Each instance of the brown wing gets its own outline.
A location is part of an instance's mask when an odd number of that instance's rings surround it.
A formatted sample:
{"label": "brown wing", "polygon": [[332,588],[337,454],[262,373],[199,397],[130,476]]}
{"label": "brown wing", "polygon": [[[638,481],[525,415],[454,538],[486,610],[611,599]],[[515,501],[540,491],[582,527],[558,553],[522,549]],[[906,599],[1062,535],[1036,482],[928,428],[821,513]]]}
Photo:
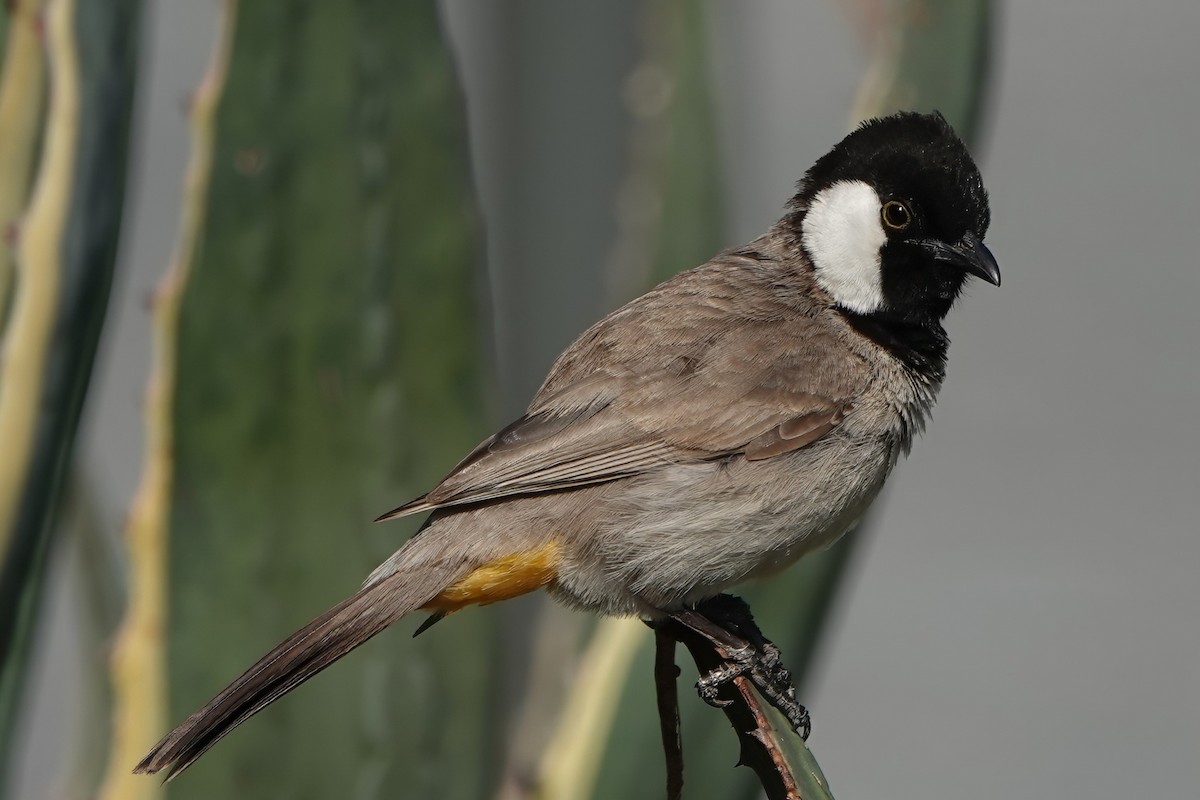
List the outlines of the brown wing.
{"label": "brown wing", "polygon": [[745,458],[750,461],[767,459],[802,448],[818,440],[839,424],[844,418],[845,407],[825,407],[787,420],[750,441],[744,449]]}
{"label": "brown wing", "polygon": [[[838,426],[862,382],[858,365],[836,355],[846,350],[814,317],[736,296],[725,283],[699,270],[677,276],[677,282],[707,278],[710,285],[662,294],[669,283],[609,316],[583,335],[560,358],[525,416],[483,442],[429,493],[380,517],[384,519],[448,506],[482,502],[507,496],[551,491],[614,480],[675,463],[716,459],[741,454],[752,461],[770,458],[810,445]],[[739,303],[718,300],[743,299],[757,313],[753,319],[737,312]]]}
{"label": "brown wing", "polygon": [[381,520],[451,505],[482,502],[510,495],[550,491],[612,480],[666,464],[683,456],[666,442],[629,426],[612,409],[611,403],[599,401],[583,411],[563,413],[543,412],[525,416],[481,444],[429,493],[380,517]]}

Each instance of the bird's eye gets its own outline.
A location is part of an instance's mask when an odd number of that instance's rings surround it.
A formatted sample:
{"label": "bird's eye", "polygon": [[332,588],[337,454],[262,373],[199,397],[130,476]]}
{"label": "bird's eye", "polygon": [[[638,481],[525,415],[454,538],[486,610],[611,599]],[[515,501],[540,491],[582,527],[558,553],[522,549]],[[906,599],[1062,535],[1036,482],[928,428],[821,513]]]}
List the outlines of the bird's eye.
{"label": "bird's eye", "polygon": [[909,227],[912,221],[912,214],[904,203],[894,200],[889,200],[882,206],[881,213],[882,221],[887,228],[894,230],[901,231]]}

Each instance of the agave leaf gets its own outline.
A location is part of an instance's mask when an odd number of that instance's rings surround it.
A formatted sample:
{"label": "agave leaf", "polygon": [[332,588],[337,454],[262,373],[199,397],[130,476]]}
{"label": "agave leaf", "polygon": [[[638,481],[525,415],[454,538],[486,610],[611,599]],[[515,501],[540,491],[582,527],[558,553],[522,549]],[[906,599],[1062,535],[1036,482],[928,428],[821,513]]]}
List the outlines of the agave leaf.
{"label": "agave leaf", "polygon": [[860,87],[854,111],[856,118],[863,119],[902,110],[941,111],[970,146],[978,144],[987,97],[992,55],[993,3],[989,0],[904,0],[882,4],[883,10],[874,17],[883,20],[882,28],[865,31],[873,44],[872,63]]}
{"label": "agave leaf", "polygon": [[[459,91],[433,2],[239,3],[228,76],[217,113],[210,188],[192,271],[180,308],[173,419],[174,473],[170,510],[168,675],[172,721],[192,711],[276,641],[348,592],[413,529],[403,523],[373,526],[372,517],[423,490],[483,433],[480,283]],[[169,787],[171,797],[272,797],[395,796],[466,798],[481,794],[497,743],[490,735],[494,625],[487,610],[465,614],[411,642],[402,630],[388,631],[237,731]]]}
{"label": "agave leaf", "polygon": [[4,358],[0,360],[0,437],[5,449],[0,478],[0,760],[11,755],[10,742],[32,638],[47,556],[56,526],[56,517],[107,305],[120,228],[136,64],[140,3],[136,0],[107,0],[87,3],[57,2],[45,18],[51,81],[44,128],[45,138],[29,205],[17,236],[16,279],[4,336]]}

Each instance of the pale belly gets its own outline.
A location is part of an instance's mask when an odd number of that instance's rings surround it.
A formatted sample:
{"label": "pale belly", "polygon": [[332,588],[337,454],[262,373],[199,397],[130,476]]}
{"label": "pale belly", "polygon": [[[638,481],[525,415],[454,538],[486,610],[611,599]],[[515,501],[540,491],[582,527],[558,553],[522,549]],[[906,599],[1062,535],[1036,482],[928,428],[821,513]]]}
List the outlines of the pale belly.
{"label": "pale belly", "polygon": [[753,463],[741,460],[672,466],[617,486],[604,498],[606,524],[586,542],[578,542],[559,577],[557,592],[570,602],[605,613],[651,615],[713,596],[744,581],[782,570],[807,553],[830,544],[854,524],[876,496],[895,461],[894,451],[882,442],[866,444],[836,439],[787,456]]}

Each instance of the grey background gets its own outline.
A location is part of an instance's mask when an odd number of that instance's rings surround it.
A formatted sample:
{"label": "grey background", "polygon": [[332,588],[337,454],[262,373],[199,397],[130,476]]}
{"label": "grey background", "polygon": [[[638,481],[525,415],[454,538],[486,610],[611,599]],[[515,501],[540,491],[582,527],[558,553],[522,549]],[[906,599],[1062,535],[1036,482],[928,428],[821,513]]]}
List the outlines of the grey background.
{"label": "grey background", "polygon": [[[1200,206],[1200,49],[1200,4],[1189,1],[1011,0],[998,13],[996,81],[982,161],[995,219],[988,240],[1004,269],[1004,287],[975,286],[951,316],[951,374],[928,433],[893,478],[875,534],[858,561],[814,685],[806,693],[817,726],[811,744],[839,797],[1195,797],[1200,780],[1200,535],[1200,322],[1200,273],[1193,250]],[[571,154],[581,130],[537,117],[538,96],[583,106],[570,88],[616,85],[636,47],[600,46],[634,5],[543,1],[493,4],[446,2],[461,51],[473,124],[503,133],[473,142],[499,299],[497,347],[507,371],[506,407],[519,406],[558,348],[604,310],[596,277],[545,289],[563,301],[546,306],[520,290],[524,264],[569,253],[602,267],[620,134],[600,128],[588,151],[600,167],[582,170]],[[726,0],[712,5],[730,244],[751,238],[772,222],[803,169],[840,136],[866,58],[834,4]],[[107,520],[117,529],[139,472],[141,437],[138,409],[149,351],[144,300],[170,256],[187,143],[182,104],[209,55],[214,5],[187,0],[151,1],[132,217],[81,454]],[[51,630],[29,705],[32,725],[16,797],[56,797],[80,712],[79,666],[91,658],[71,636],[77,598],[61,580],[46,615]],[[555,314],[560,341],[533,341],[511,322],[533,313]],[[559,78],[503,97],[497,84],[505,76],[543,76],[552,64]],[[497,206],[501,186],[527,181],[527,196],[508,212]],[[521,61],[502,37],[531,36]],[[617,97],[597,91],[591,96],[598,118]],[[55,563],[56,575],[69,572],[70,551]],[[573,228],[583,215],[602,224]],[[540,235],[559,225],[561,240]]]}

